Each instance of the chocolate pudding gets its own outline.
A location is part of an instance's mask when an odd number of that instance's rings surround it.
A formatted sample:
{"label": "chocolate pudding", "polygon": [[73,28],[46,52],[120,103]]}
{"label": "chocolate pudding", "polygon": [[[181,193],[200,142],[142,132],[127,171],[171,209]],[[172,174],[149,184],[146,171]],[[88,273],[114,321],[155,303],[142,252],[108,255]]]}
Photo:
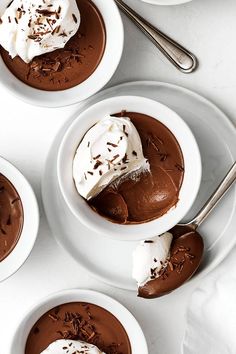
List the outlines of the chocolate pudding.
{"label": "chocolate pudding", "polygon": [[4,176],[0,173],[0,262],[4,260],[12,251],[16,245],[20,237],[23,225],[23,209],[19,194],[9,180]]}
{"label": "chocolate pudding", "polygon": [[[184,175],[184,161],[181,149],[175,137],[167,127],[157,120],[149,116],[143,114],[131,112],[122,112],[119,116],[129,117],[139,133],[141,139],[144,157],[147,159],[150,165],[150,171],[143,172],[136,178],[132,178],[132,173],[125,178],[122,178],[118,181],[109,185],[99,194],[88,202],[92,209],[101,215],[113,222],[123,224],[134,224],[147,222],[160,217],[177,204]],[[134,156],[137,153],[133,151]]]}
{"label": "chocolate pudding", "polygon": [[29,334],[26,345],[25,354],[39,354],[49,346],[50,344],[59,339],[65,339],[78,340],[96,345],[99,349],[107,354],[131,354],[131,348],[128,336],[125,330],[119,321],[108,311],[98,306],[81,302],[76,302],[74,303],[67,303],[54,308],[42,316],[33,327]]}
{"label": "chocolate pudding", "polygon": [[167,265],[165,264],[159,273],[159,275],[155,280],[155,269],[152,270],[154,279],[139,287],[138,294],[140,297],[147,298],[156,298],[167,294],[179,287],[186,281],[192,277],[192,276],[198,268],[201,262],[204,248],[203,239],[197,232],[189,227],[180,227],[176,226],[170,231],[173,235],[173,239],[170,251],[170,256],[167,261]]}
{"label": "chocolate pudding", "polygon": [[34,58],[29,64],[25,62],[18,56],[12,59],[7,51],[0,47],[0,53],[6,65],[13,74],[19,79],[28,85],[41,90],[52,91],[56,91],[68,89],[80,84],[90,77],[99,65],[104,53],[106,41],[106,34],[105,25],[99,11],[92,1],[88,0],[77,0],[77,2],[81,17],[81,23],[78,32],[68,41],[63,49],[58,49],[52,52],[47,53]]}

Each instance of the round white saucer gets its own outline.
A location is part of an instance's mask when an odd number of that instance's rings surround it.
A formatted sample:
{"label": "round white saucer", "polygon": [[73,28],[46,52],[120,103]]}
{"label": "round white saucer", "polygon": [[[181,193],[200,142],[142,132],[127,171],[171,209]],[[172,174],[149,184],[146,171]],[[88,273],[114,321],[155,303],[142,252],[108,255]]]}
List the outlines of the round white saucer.
{"label": "round white saucer", "polygon": [[[56,173],[56,164],[59,144],[68,126],[76,117],[78,113],[90,105],[108,97],[124,95],[134,95],[143,96],[154,99],[168,106],[179,114],[187,123],[194,133],[200,148],[203,162],[203,178],[199,194],[190,214],[186,216],[186,220],[190,219],[200,208],[217,186],[228,170],[231,165],[236,159],[236,129],[226,116],[214,105],[202,97],[188,90],[170,84],[146,81],[129,83],[110,88],[97,94],[81,105],[79,110],[74,116],[69,118],[66,124],[57,135],[49,153],[42,182],[42,195],[46,214],[53,234],[62,247],[87,270],[101,280],[114,286],[131,290],[136,290],[136,283],[131,279],[132,259],[132,252],[136,244],[132,242],[113,241],[89,230],[80,223],[69,210],[59,190]],[[206,248],[203,262],[200,271],[191,281],[192,282],[216,267],[230,251],[236,242],[233,237],[236,226],[236,188],[233,188],[225,197],[204,223],[199,230],[203,235]]]}

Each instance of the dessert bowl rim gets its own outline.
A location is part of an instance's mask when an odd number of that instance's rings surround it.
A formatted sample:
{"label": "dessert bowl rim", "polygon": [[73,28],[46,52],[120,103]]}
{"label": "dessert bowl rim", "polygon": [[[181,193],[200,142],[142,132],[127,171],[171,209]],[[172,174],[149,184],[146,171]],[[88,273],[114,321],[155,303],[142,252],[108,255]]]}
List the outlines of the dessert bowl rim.
{"label": "dessert bowl rim", "polygon": [[18,240],[15,246],[11,252],[0,264],[0,282],[8,278],[16,272],[25,262],[29,256],[32,250],[36,240],[38,232],[39,224],[39,210],[37,200],[34,192],[30,184],[23,174],[17,169],[14,165],[4,158],[0,156],[0,173],[9,180],[16,190],[20,197],[23,209],[23,223],[21,232]]}
{"label": "dessert bowl rim", "polygon": [[[16,97],[27,103],[38,106],[47,107],[63,107],[78,103],[87,99],[102,89],[110,80],[114,74],[120,62],[122,56],[124,44],[124,29],[122,19],[114,0],[104,3],[104,0],[92,0],[99,10],[104,20],[106,31],[106,42],[104,54],[98,66],[88,79],[76,86],[62,91],[46,91],[37,89],[26,84],[18,79],[7,67],[0,54],[0,86],[6,89]],[[8,4],[9,0],[2,0],[0,7],[0,14],[4,1]]]}
{"label": "dessert bowl rim", "polygon": [[148,354],[148,349],[146,340],[143,332],[138,322],[131,312],[126,307],[116,300],[109,296],[97,291],[85,289],[69,289],[56,292],[49,295],[40,300],[36,303],[28,310],[23,314],[22,319],[17,325],[16,327],[11,341],[9,354],[14,354],[16,346],[18,349],[18,354],[25,354],[25,346],[30,331],[34,325],[40,318],[43,315],[55,307],[64,304],[74,302],[84,302],[99,306],[105,309],[118,319],[125,330],[129,339],[132,353],[139,354]]}
{"label": "dessert bowl rim", "polygon": [[[158,102],[145,97],[135,96],[116,96],[101,101],[91,106],[82,112],[70,125],[66,131],[61,141],[58,152],[57,161],[57,177],[60,191],[67,205],[72,213],[82,224],[96,232],[107,237],[121,241],[138,241],[154,237],[167,231],[181,221],[190,209],[197,195],[200,186],[202,171],[200,152],[195,137],[185,122],[172,110],[166,106]],[[133,224],[125,225],[117,224],[107,220],[92,210],[87,203],[78,193],[75,187],[72,174],[72,168],[73,158],[77,147],[83,136],[89,128],[99,120],[98,116],[112,114],[124,110],[135,111],[135,106],[138,112],[149,115],[166,125],[175,136],[183,153],[186,170],[185,171],[182,185],[180,189],[180,197],[176,206],[172,208],[164,215],[154,220],[139,224]],[[178,139],[175,135],[178,131]]]}

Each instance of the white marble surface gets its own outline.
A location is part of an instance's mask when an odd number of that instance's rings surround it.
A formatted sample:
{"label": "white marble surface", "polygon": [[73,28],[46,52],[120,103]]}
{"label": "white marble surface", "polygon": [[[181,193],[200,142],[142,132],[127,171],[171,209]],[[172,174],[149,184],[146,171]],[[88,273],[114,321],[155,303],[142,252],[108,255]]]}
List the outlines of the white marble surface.
{"label": "white marble surface", "polygon": [[[56,244],[49,231],[42,208],[40,193],[40,180],[46,156],[52,141],[56,133],[68,116],[76,110],[76,106],[63,109],[45,109],[32,107],[16,100],[1,88],[0,93],[1,110],[0,115],[0,154],[14,163],[23,172],[33,185],[39,199],[42,217],[39,236],[33,252],[23,267],[12,277],[0,285],[0,334],[1,354],[8,354],[9,343],[16,323],[26,310],[39,299],[51,292],[70,287],[78,287],[95,289],[106,293],[119,300],[131,310],[139,321],[143,328],[149,344],[150,354],[179,354],[181,341],[184,330],[184,313],[187,301],[192,290],[191,285],[184,293],[180,290],[168,297],[150,301],[136,299],[133,293],[117,290],[96,281],[89,276]],[[236,52],[236,43],[235,39],[236,27],[235,17],[236,5],[235,0],[195,0],[185,5],[169,7],[157,7],[142,3],[138,0],[126,0],[138,10],[154,24],[192,50],[198,57],[200,61],[200,66],[196,73],[189,75],[182,74],[169,64],[152,44],[124,17],[126,34],[124,54],[120,65],[110,85],[132,80],[145,79],[165,81],[181,85],[194,90],[215,102],[227,113],[236,124],[236,102],[235,98],[236,76],[235,56]],[[170,316],[166,316],[170,311],[174,313]]]}

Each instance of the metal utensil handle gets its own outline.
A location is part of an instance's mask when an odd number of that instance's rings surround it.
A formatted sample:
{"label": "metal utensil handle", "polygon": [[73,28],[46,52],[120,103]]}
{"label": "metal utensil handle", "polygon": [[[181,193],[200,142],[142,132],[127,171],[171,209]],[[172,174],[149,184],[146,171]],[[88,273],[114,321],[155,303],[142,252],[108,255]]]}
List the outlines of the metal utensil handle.
{"label": "metal utensil handle", "polygon": [[225,194],[236,180],[236,162],[235,162],[229,171],[226,176],[222,181],[219,186],[213,194],[208,200],[204,206],[200,211],[196,217],[191,222],[192,225],[193,223],[197,227],[201,224],[217,204],[220,200]]}
{"label": "metal utensil handle", "polygon": [[195,56],[179,44],[156,28],[154,27],[121,0],[115,0],[120,9],[144,32],[161,51],[167,58],[171,62],[183,73],[191,73],[196,69],[197,65],[197,60]]}

